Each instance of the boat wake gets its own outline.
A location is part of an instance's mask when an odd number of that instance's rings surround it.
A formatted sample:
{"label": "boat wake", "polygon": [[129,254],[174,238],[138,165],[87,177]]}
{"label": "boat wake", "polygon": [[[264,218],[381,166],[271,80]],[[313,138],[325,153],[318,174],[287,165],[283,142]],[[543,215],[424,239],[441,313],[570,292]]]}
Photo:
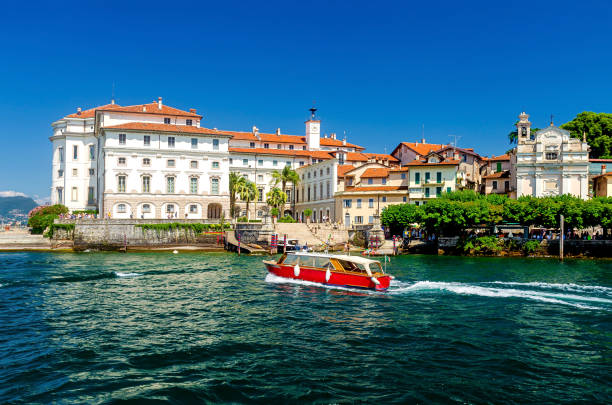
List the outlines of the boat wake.
{"label": "boat wake", "polygon": [[304,280],[300,280],[282,277],[275,275],[269,272],[264,280],[269,283],[282,284],[293,284],[307,286],[319,287],[336,290],[340,290],[352,292],[357,292],[365,294],[379,294],[385,292],[364,289],[358,288],[353,288],[334,285],[330,285],[314,282]]}
{"label": "boat wake", "polygon": [[118,277],[135,277],[143,275],[141,273],[123,272],[115,272],[115,275]]}
{"label": "boat wake", "polygon": [[526,283],[493,281],[495,282],[472,283],[419,281],[411,283],[393,280],[387,293],[394,294],[419,293],[433,293],[448,292],[461,295],[474,295],[495,298],[519,298],[533,300],[553,304],[567,305],[577,308],[612,311],[612,299],[593,295],[600,294],[612,297],[612,289],[607,287],[570,284]]}

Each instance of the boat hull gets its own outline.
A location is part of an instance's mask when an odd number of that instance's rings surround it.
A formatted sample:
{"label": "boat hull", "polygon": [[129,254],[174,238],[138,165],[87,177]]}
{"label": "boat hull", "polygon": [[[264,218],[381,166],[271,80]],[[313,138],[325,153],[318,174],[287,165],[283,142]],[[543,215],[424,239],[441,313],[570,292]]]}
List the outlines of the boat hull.
{"label": "boat hull", "polygon": [[296,276],[294,272],[294,266],[271,263],[265,263],[269,272],[277,276],[290,279],[302,280],[327,285],[339,286],[353,288],[369,289],[379,291],[384,291],[388,289],[392,277],[387,275],[377,277],[379,284],[375,283],[372,278],[366,275],[362,275],[336,272],[332,271],[328,280],[326,280],[326,270],[314,268],[304,267],[300,268],[299,274]]}

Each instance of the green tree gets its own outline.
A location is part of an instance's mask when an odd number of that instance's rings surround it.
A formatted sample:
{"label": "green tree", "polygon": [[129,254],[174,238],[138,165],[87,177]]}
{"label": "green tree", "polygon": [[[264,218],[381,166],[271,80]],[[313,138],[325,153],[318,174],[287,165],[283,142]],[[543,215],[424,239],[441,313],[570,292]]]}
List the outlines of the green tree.
{"label": "green tree", "polygon": [[287,196],[285,192],[278,188],[274,186],[266,195],[266,201],[268,205],[272,208],[276,208],[279,214],[283,206],[287,200]]}
{"label": "green tree", "polygon": [[231,172],[229,175],[230,213],[231,217],[235,217],[236,213],[236,205],[237,195],[239,195],[239,190],[243,187],[246,182],[246,180],[243,176],[236,172]]}
{"label": "green tree", "polygon": [[427,231],[448,236],[458,235],[466,226],[466,220],[464,214],[464,210],[462,206],[456,202],[448,199],[438,198],[430,201],[423,208],[424,213],[422,219],[422,223]]}
{"label": "green tree", "polygon": [[417,224],[421,222],[424,213],[419,205],[405,203],[407,204],[390,205],[384,208],[381,213],[381,220],[382,224],[391,229],[393,234],[401,233],[406,228],[416,223]]}
{"label": "green tree", "polygon": [[612,158],[612,114],[606,113],[598,113],[585,111],[578,114],[573,120],[561,125],[561,128],[568,130],[574,138],[582,139],[585,132],[586,134],[586,139],[591,149],[590,158]]}
{"label": "green tree", "polygon": [[42,234],[46,228],[52,225],[55,219],[59,218],[59,214],[65,214],[69,212],[68,208],[61,204],[55,204],[57,205],[37,207],[30,213],[30,217],[28,221],[28,226],[30,227],[33,234]]}
{"label": "green tree", "polygon": [[303,211],[305,212],[303,212],[306,219],[310,218],[310,217],[312,214],[312,210],[308,208]]}
{"label": "green tree", "polygon": [[281,191],[285,192],[287,183],[291,183],[296,186],[300,183],[300,178],[296,171],[295,171],[287,164],[281,171],[275,170],[272,174],[272,184],[275,188],[280,182],[281,186]]}
{"label": "green tree", "polygon": [[249,180],[240,183],[240,187],[237,190],[241,200],[245,201],[246,204],[247,220],[249,219],[249,206],[250,202],[256,200],[258,197],[259,193],[256,187],[255,183]]}

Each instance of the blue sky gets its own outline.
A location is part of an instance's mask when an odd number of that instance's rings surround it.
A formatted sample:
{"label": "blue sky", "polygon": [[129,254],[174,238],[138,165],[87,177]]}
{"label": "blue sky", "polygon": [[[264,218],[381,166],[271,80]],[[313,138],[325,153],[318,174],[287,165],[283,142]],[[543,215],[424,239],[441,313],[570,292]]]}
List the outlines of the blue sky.
{"label": "blue sky", "polygon": [[449,134],[460,136],[458,146],[473,147],[483,155],[500,154],[510,148],[506,137],[521,110],[529,112],[536,127],[546,125],[552,113],[556,123],[566,122],[582,111],[612,112],[611,10],[607,1],[547,2],[438,1],[418,2],[182,2],[123,2],[40,3],[22,2],[4,6],[0,19],[2,59],[0,66],[0,137],[4,146],[0,153],[0,190],[13,190],[32,195],[49,196],[51,165],[50,122],[76,110],[110,102],[113,82],[118,104],[125,105],[149,102],[162,95],[166,104],[182,108],[195,108],[204,115],[203,126],[246,131],[254,125],[267,132],[280,127],[284,133],[302,134],[310,105],[316,101],[324,133],[347,131],[349,141],[362,145],[372,152],[389,152],[401,141],[417,141],[424,125],[427,142],[449,143]]}

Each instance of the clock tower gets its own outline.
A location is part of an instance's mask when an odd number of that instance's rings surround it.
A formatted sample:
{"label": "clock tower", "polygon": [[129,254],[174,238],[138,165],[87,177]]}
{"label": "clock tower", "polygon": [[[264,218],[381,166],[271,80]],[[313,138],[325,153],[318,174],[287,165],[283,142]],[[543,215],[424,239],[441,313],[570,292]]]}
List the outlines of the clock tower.
{"label": "clock tower", "polygon": [[309,150],[320,150],[320,120],[316,119],[315,114],[317,109],[313,106],[310,110],[311,114],[311,118],[305,122],[306,126],[306,138],[307,146]]}

